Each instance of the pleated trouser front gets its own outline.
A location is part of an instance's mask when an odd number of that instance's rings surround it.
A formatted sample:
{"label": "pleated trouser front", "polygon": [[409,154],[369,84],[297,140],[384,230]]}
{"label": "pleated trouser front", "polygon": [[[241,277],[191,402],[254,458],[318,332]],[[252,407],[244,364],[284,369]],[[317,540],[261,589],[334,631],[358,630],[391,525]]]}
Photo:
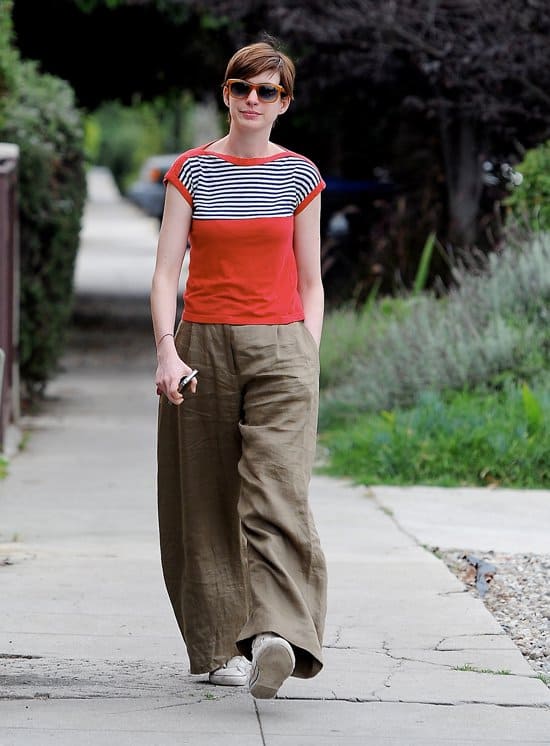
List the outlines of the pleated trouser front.
{"label": "pleated trouser front", "polygon": [[182,321],[176,333],[176,348],[183,361],[199,370],[197,394],[187,393],[181,406],[175,406],[161,395],[158,420],[158,514],[162,568],[168,594],[188,653],[191,674],[212,671],[236,654],[251,656],[251,641],[258,632],[273,631],[291,642],[296,654],[295,677],[310,678],[322,669],[322,642],[326,611],[326,563],[307,497],[316,444],[319,368],[317,345],[302,321],[279,325],[246,325],[204,324]]}

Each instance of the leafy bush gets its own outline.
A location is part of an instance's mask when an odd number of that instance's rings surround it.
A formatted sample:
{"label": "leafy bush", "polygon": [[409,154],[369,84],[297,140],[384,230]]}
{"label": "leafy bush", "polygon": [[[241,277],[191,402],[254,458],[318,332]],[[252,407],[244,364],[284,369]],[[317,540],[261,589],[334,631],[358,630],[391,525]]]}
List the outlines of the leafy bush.
{"label": "leafy bush", "polygon": [[7,96],[13,87],[14,81],[14,73],[17,62],[17,54],[12,45],[12,37],[13,31],[12,27],[11,14],[13,4],[12,0],[0,0],[0,128],[4,121],[4,112],[7,101]]}
{"label": "leafy bush", "polygon": [[8,113],[0,137],[20,147],[19,181],[21,274],[20,339],[20,370],[22,381],[31,396],[40,391],[55,371],[64,346],[65,334],[72,308],[73,275],[86,193],[86,185],[83,155],[83,131],[81,114],[75,106],[73,91],[65,82],[52,76],[40,74],[32,61],[17,65],[15,88],[9,99]]}
{"label": "leafy bush", "polygon": [[528,151],[523,160],[516,168],[523,175],[523,181],[521,185],[516,187],[505,203],[508,207],[512,215],[517,221],[538,231],[550,231],[550,140]]}
{"label": "leafy bush", "polygon": [[[502,253],[489,255],[479,271],[465,268],[455,270],[456,287],[441,300],[427,293],[409,300],[406,316],[388,321],[376,305],[371,311],[369,337],[349,353],[348,376],[321,392],[320,427],[355,416],[359,412],[372,412],[413,405],[422,392],[471,389],[482,384],[500,385],[507,376],[535,383],[547,368],[550,357],[550,342],[547,331],[550,294],[550,242],[541,235],[533,235],[523,248],[508,246]],[[332,341],[325,337],[324,344],[331,348]]]}
{"label": "leafy bush", "polygon": [[87,133],[93,133],[97,141],[93,150],[88,146],[87,151],[93,153],[95,163],[108,167],[120,191],[124,192],[129,180],[150,153],[162,152],[162,129],[151,105],[141,105],[133,107],[124,106],[116,102],[108,102],[87,118]]}
{"label": "leafy bush", "polygon": [[160,98],[152,102],[141,102],[131,106],[125,106],[117,102],[108,102],[89,115],[86,122],[87,138],[86,142],[87,150],[94,163],[109,168],[121,193],[125,192],[130,183],[136,176],[145,159],[150,155],[183,151],[186,147],[190,147],[193,137],[192,129],[195,106],[189,95],[182,95],[178,100],[169,100]]}

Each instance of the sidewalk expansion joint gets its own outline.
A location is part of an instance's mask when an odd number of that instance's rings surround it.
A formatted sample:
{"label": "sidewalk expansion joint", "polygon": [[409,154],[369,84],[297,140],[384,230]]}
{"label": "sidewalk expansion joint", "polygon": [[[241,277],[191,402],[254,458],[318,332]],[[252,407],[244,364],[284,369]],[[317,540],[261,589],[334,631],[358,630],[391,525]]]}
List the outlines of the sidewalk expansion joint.
{"label": "sidewalk expansion joint", "polygon": [[365,697],[343,697],[339,696],[331,697],[307,697],[287,696],[277,695],[276,700],[301,701],[346,702],[360,704],[377,704],[381,703],[398,704],[407,704],[433,706],[451,706],[456,707],[473,705],[477,705],[485,707],[492,707],[522,709],[550,710],[550,705],[543,703],[535,703],[529,704],[523,703],[501,703],[482,700],[431,701],[421,700],[411,700],[399,698]]}
{"label": "sidewalk expansion joint", "polygon": [[376,505],[379,511],[383,513],[393,522],[397,529],[410,539],[416,546],[432,553],[432,551],[427,548],[425,544],[418,540],[415,534],[405,528],[397,519],[393,511],[382,504],[376,495],[375,491],[370,490],[371,494],[368,495]]}
{"label": "sidewalk expansion joint", "polygon": [[254,700],[254,708],[259,729],[262,743],[262,746],[266,746],[266,743],[262,725],[260,713],[258,707],[256,700]]}

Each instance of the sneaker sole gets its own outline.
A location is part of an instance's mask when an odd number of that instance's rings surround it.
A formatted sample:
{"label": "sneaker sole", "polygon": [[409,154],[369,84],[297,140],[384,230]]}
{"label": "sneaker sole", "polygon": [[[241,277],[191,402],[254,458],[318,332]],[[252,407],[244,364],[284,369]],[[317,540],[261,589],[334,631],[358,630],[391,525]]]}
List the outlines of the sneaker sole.
{"label": "sneaker sole", "polygon": [[244,675],[239,677],[233,676],[235,677],[227,676],[225,677],[209,676],[209,683],[219,686],[242,686],[246,685],[248,676]]}
{"label": "sneaker sole", "polygon": [[273,640],[266,644],[254,661],[250,677],[249,690],[252,696],[259,699],[269,699],[275,697],[282,684],[292,674],[295,664],[295,658],[289,643],[283,640]]}

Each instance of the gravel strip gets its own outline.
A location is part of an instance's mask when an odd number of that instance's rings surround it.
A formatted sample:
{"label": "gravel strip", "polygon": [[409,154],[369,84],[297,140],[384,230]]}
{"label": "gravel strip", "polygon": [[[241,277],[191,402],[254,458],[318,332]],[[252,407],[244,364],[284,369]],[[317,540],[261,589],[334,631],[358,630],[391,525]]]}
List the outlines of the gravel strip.
{"label": "gravel strip", "polygon": [[[493,551],[479,552],[474,550],[448,551],[435,548],[434,552],[441,558],[472,594],[481,599],[519,649],[537,674],[541,674],[546,684],[550,689],[550,554],[513,554]],[[484,592],[481,577],[485,576],[486,588]]]}

